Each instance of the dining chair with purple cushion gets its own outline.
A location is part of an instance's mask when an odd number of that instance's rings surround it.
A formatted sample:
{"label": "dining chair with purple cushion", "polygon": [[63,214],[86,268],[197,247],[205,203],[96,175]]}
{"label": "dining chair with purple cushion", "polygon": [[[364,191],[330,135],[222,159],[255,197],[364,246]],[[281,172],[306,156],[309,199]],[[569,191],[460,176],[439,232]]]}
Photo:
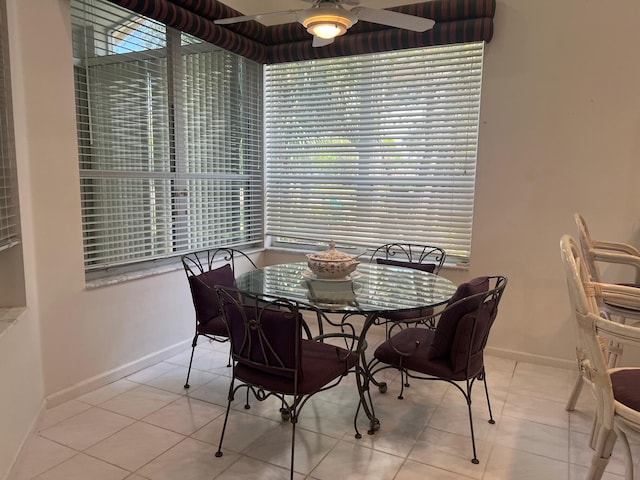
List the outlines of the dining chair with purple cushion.
{"label": "dining chair with purple cushion", "polygon": [[190,388],[189,380],[195,348],[199,337],[204,336],[213,341],[224,342],[228,340],[227,330],[222,318],[217,295],[214,289],[216,285],[234,287],[236,264],[240,262],[252,268],[256,268],[255,263],[242,251],[230,248],[215,248],[186,254],[181,257],[182,263],[187,276],[195,312],[195,333],[192,343],[192,350],[184,389]]}
{"label": "dining chair with purple cushion", "polygon": [[[378,247],[373,253],[370,261],[374,263],[409,268],[424,271],[438,275],[446,259],[446,254],[445,250],[439,247],[425,245],[406,243],[390,243]],[[400,312],[387,312],[379,317],[379,322],[387,324],[389,322],[400,322],[405,319],[428,318],[433,314],[434,309],[432,307]]]}
{"label": "dining chair with purple cushion", "polygon": [[[282,419],[292,422],[290,472],[292,480],[294,473],[295,443],[296,426],[301,409],[313,395],[336,386],[350,373],[354,373],[362,379],[363,371],[359,362],[367,345],[355,333],[353,326],[347,323],[335,323],[315,306],[301,302],[219,286],[216,288],[231,344],[233,367],[224,422],[216,457],[223,456],[222,446],[232,403],[238,390],[245,388],[258,400],[262,401],[272,396],[280,400]],[[361,438],[356,421],[361,405],[359,401],[354,416],[354,427],[357,438]],[[311,329],[318,334],[311,338]],[[354,395],[359,395],[358,390],[353,388]],[[305,310],[307,320],[302,316]]]}
{"label": "dining chair with purple cushion", "polygon": [[[472,388],[476,380],[483,380],[489,415],[489,423],[494,423],[486,380],[483,355],[490,330],[496,318],[499,303],[507,283],[507,278],[503,276],[487,276],[476,278],[459,286],[456,292],[445,308],[433,316],[433,320],[437,322],[434,329],[417,320],[400,329],[397,323],[390,328],[388,339],[378,346],[367,367],[372,377],[382,370],[392,368],[400,371],[400,391],[398,399],[403,399],[407,378],[445,381],[453,385],[463,394],[467,404],[473,452],[472,463],[480,463],[477,457],[471,406],[471,398]],[[387,391],[387,384],[380,382],[378,386],[382,394]]]}

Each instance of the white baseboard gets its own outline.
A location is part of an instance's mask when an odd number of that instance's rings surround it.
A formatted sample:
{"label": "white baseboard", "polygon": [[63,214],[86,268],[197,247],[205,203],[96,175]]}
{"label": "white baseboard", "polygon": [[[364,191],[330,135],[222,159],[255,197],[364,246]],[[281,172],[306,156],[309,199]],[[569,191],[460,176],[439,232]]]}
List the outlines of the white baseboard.
{"label": "white baseboard", "polygon": [[46,397],[46,407],[50,408],[65,402],[132,374],[142,369],[183,352],[191,345],[192,339],[188,339],[124,365],[82,381],[72,386],[50,395]]}
{"label": "white baseboard", "polygon": [[571,370],[577,370],[577,364],[576,360],[561,359],[557,358],[506,349],[486,346],[485,351],[486,354],[502,358],[530,363]]}

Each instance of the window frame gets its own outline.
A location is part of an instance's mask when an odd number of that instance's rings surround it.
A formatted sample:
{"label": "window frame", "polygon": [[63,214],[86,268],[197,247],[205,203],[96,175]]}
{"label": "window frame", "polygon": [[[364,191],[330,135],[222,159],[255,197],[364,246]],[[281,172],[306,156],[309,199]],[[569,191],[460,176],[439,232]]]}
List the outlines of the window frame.
{"label": "window frame", "polygon": [[20,244],[20,222],[15,141],[12,101],[11,74],[8,31],[7,26],[7,13],[6,0],[0,0],[0,119],[0,252],[7,250]]}
{"label": "window frame", "polygon": [[[344,249],[353,247],[356,251],[394,242],[427,244],[443,247],[447,252],[447,265],[468,267],[470,259],[479,131],[484,41],[456,44],[321,60],[310,60],[265,66],[265,158],[266,226],[267,244],[273,248],[308,251],[326,246],[331,238]],[[397,117],[399,103],[385,97],[396,95],[410,98],[400,80],[390,85],[391,94],[378,86],[399,70],[420,89],[414,100],[433,102],[433,109],[451,110],[446,120],[434,119],[435,128],[455,131],[432,134],[428,132],[431,112],[415,114],[416,104],[405,104],[406,122],[402,119],[377,133],[376,129],[385,122],[376,120],[377,113],[392,111]],[[350,74],[343,85],[362,79],[362,91],[371,98],[360,107],[348,98],[357,96],[345,88],[343,96],[330,94],[341,65],[348,66]],[[415,199],[408,201],[400,190],[403,185],[432,196],[436,205],[430,213],[411,215],[409,206]],[[451,93],[429,93],[428,77],[435,72],[437,82],[451,80]],[[391,200],[385,200],[383,177],[380,170],[387,162],[390,166],[387,184]],[[379,58],[392,65],[379,75],[373,73]],[[430,172],[435,179],[410,180],[412,175],[420,175]],[[410,70],[403,65],[424,58],[424,64]],[[474,92],[464,101],[453,97],[467,90]],[[406,149],[407,158],[413,156],[414,160],[405,159],[392,148]],[[445,206],[443,198],[451,192],[451,205]],[[284,92],[289,84],[294,85],[289,92],[284,106]],[[378,222],[372,226],[369,219],[375,214]],[[421,125],[415,132],[412,117]],[[467,56],[456,65],[456,55]],[[392,208],[380,204],[392,200]],[[433,170],[421,164],[434,163]],[[439,188],[445,190],[444,195],[433,191]],[[290,91],[301,92],[298,99]],[[428,139],[418,139],[422,131]],[[401,145],[416,141],[416,146]],[[441,54],[445,60],[433,60]],[[457,183],[453,187],[442,182]],[[347,226],[340,226],[341,217]],[[432,139],[436,148],[427,142]],[[385,151],[384,141],[390,145]],[[398,62],[391,60],[397,54]]]}
{"label": "window frame", "polygon": [[[159,58],[166,63],[167,87],[166,110],[168,121],[163,137],[168,138],[169,155],[163,157],[164,166],[154,169],[124,169],[98,170],[85,160],[90,159],[92,144],[88,148],[82,144],[93,140],[92,133],[82,133],[80,129],[92,122],[88,114],[82,119],[82,110],[91,110],[88,88],[85,97],[76,81],[76,100],[78,115],[79,145],[79,165],[81,184],[93,178],[116,182],[139,178],[141,182],[163,182],[170,186],[171,195],[162,197],[163,201],[171,201],[171,226],[169,251],[148,256],[92,265],[87,259],[89,248],[87,244],[88,215],[84,207],[88,201],[83,197],[83,231],[85,259],[85,273],[87,281],[116,277],[121,274],[129,276],[135,272],[143,273],[158,266],[175,265],[180,255],[208,248],[229,247],[250,249],[263,247],[262,204],[257,211],[254,198],[262,198],[262,161],[256,162],[239,153],[237,159],[229,149],[219,148],[228,156],[223,161],[206,159],[206,164],[198,169],[197,162],[188,157],[185,135],[191,127],[184,109],[188,101],[183,90],[183,75],[188,56],[201,54],[221,58],[223,64],[230,55],[239,66],[249,62],[255,64],[241,80],[240,85],[244,86],[247,81],[253,86],[252,68],[258,71],[257,90],[262,91],[262,66],[199,39],[183,38],[184,34],[163,25],[166,47],[136,50],[136,44],[131,46],[132,52],[116,53],[110,35],[121,30],[118,24],[100,25],[101,32],[88,21],[80,26],[81,22],[78,18],[89,10],[89,0],[74,0],[72,4],[74,19],[74,38],[77,50],[103,48],[104,53],[85,52],[83,65],[76,59],[76,71],[87,71],[93,65],[119,62],[123,65],[138,58],[148,59]],[[231,209],[222,204],[195,206],[188,192],[198,188],[204,189],[204,202],[211,201],[211,192],[218,187],[222,191],[233,192],[233,199],[223,203],[245,201],[241,214],[228,213]],[[147,28],[150,22],[160,25],[152,19],[134,14],[102,0],[95,0],[90,3],[97,8],[111,9],[108,13],[116,12],[126,29],[133,32],[136,22]],[[218,216],[218,212],[210,213],[217,208],[224,211],[219,215],[225,226],[220,232],[207,232],[208,224],[193,228],[198,217],[206,221],[206,214]],[[242,118],[249,124],[259,118],[259,127],[256,137],[262,142],[262,118],[260,110],[247,113],[253,120]],[[237,91],[245,91],[237,85],[226,86],[221,95],[237,96]],[[228,132],[222,142],[227,142],[232,134]],[[152,242],[153,235],[146,235],[146,242]],[[154,37],[149,43],[155,43],[158,39]]]}

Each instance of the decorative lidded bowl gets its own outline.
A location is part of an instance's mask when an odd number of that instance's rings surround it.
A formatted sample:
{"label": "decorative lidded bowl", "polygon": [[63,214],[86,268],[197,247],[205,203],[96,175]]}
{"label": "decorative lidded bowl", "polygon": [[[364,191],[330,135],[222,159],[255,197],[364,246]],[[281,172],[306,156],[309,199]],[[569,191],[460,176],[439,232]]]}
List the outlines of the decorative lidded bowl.
{"label": "decorative lidded bowl", "polygon": [[327,251],[319,253],[310,253],[306,255],[309,269],[320,279],[339,279],[347,277],[350,273],[354,272],[357,266],[360,262],[355,259],[346,253],[340,252],[335,249],[335,242],[331,240]]}

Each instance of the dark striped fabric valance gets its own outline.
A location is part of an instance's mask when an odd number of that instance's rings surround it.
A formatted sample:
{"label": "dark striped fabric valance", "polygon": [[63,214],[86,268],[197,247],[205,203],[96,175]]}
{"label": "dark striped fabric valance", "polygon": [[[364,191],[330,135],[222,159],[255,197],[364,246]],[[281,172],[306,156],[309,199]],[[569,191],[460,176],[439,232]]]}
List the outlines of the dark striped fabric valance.
{"label": "dark striped fabric valance", "polygon": [[277,63],[360,54],[419,47],[476,41],[490,41],[493,35],[493,18],[495,14],[496,0],[436,0],[428,2],[389,8],[391,10],[433,19],[437,22],[431,30],[420,33],[360,21],[330,45],[318,48],[312,47],[312,38],[298,22],[267,27],[255,21],[226,25],[215,25],[213,20],[244,15],[217,0],[109,0],[139,14],[155,19],[167,25],[260,63]]}

